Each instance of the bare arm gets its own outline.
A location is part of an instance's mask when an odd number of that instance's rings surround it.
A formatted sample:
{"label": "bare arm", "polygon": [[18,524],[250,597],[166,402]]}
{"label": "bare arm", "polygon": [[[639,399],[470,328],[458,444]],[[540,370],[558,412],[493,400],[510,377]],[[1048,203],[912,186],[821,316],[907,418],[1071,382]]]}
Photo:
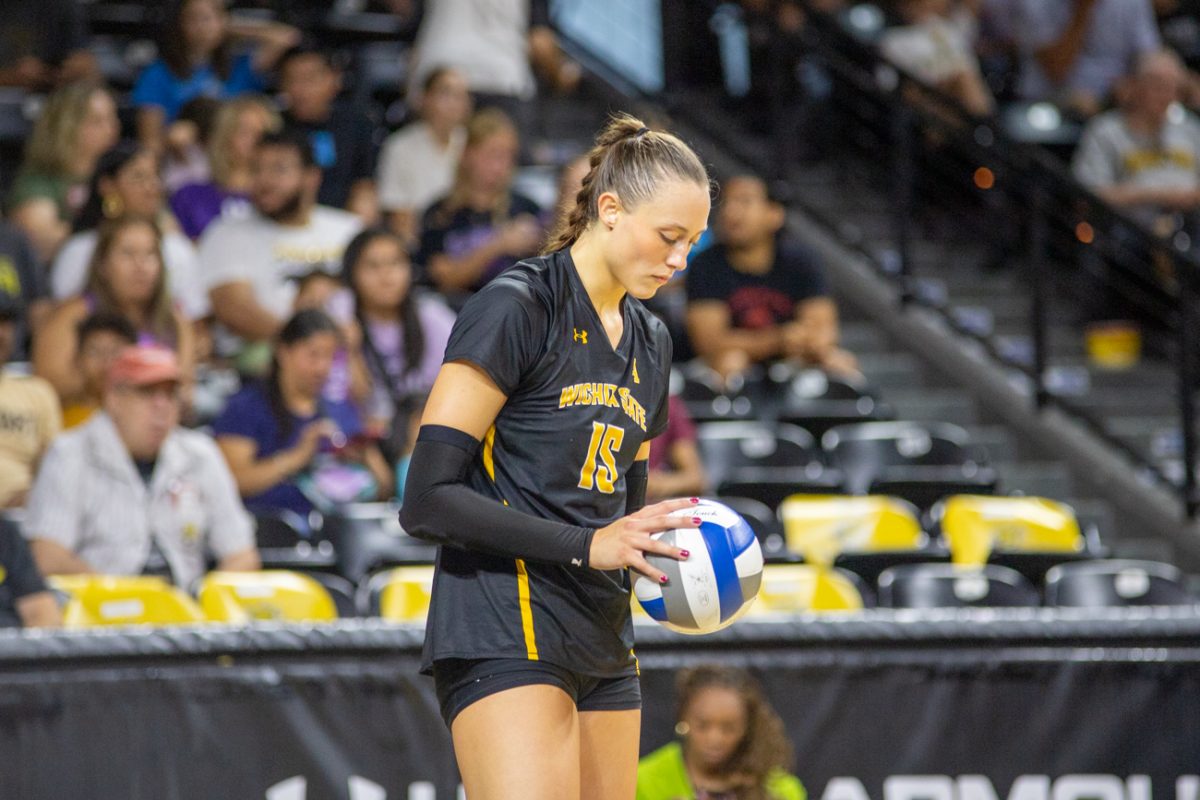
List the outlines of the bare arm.
{"label": "bare arm", "polygon": [[27,628],[54,628],[61,627],[63,623],[62,613],[56,597],[52,592],[44,591],[24,596],[16,600],[15,606],[23,626]]}
{"label": "bare arm", "polygon": [[247,339],[255,341],[262,341],[271,339],[283,325],[282,321],[257,302],[251,284],[245,280],[217,285],[210,290],[210,299],[215,317],[233,332]]}
{"label": "bare arm", "polygon": [[34,341],[32,360],[34,372],[49,382],[61,398],[76,398],[83,391],[83,379],[76,366],[77,327],[86,315],[86,303],[81,299],[74,299],[66,302],[52,313]]}
{"label": "bare arm", "polygon": [[733,328],[728,308],[722,301],[705,300],[688,303],[686,321],[689,336],[696,352],[712,365],[729,351],[743,351],[751,361],[760,361],[779,355],[783,344],[780,330],[777,326],[756,330],[742,330]]}
{"label": "bare arm", "polygon": [[261,561],[257,549],[252,547],[226,556],[218,561],[217,568],[222,571],[256,571],[262,568]]}
{"label": "bare arm", "polygon": [[262,21],[233,15],[230,19],[228,29],[231,35],[254,41],[258,46],[254,56],[254,67],[257,71],[266,72],[273,69],[279,59],[286,51],[300,42],[301,34],[296,28],[282,23]]}
{"label": "bare arm", "polygon": [[1058,39],[1036,51],[1034,56],[1052,83],[1059,84],[1063,82],[1074,65],[1083,47],[1092,9],[1097,0],[1075,0],[1071,18]]}
{"label": "bare arm", "polygon": [[73,552],[60,544],[46,539],[36,538],[30,541],[30,548],[35,562],[39,570],[43,575],[66,574],[94,574],[96,570]]}
{"label": "bare arm", "polygon": [[1190,210],[1200,204],[1200,191],[1121,184],[1095,188],[1096,194],[1109,204],[1119,208],[1134,206],[1157,206],[1165,209],[1180,210]]}
{"label": "bare arm", "polygon": [[166,140],[166,130],[165,115],[162,109],[156,106],[143,106],[137,110],[136,119],[137,137],[142,146],[157,154],[161,154],[165,150]]}
{"label": "bare arm", "polygon": [[70,225],[58,217],[58,209],[54,201],[46,197],[32,197],[14,207],[11,213],[11,221],[26,234],[39,260],[44,263],[50,263],[61,245],[70,235]]}
{"label": "bare arm", "polygon": [[249,438],[233,435],[222,435],[217,438],[217,444],[229,467],[240,494],[244,497],[254,496],[286,481],[306,467],[315,455],[321,438],[330,436],[336,431],[333,423],[327,420],[319,420],[309,424],[302,432],[296,445],[265,458],[258,458],[257,443]]}
{"label": "bare arm", "polygon": [[347,202],[346,209],[360,218],[366,226],[372,226],[378,223],[380,216],[379,202],[374,181],[368,177],[356,181],[352,184]]}
{"label": "bare arm", "polygon": [[494,237],[461,257],[453,258],[441,253],[431,256],[428,266],[430,276],[441,291],[459,291],[470,288],[477,283],[489,264],[497,258],[507,255],[515,259],[527,256],[535,251],[542,237],[542,228],[532,216],[522,215],[502,225]]}

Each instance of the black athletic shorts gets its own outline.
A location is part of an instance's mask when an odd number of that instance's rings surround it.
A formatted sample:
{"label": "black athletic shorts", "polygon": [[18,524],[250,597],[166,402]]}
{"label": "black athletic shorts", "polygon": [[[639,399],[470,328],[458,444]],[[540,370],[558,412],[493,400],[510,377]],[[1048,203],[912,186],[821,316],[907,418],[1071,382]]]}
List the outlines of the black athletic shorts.
{"label": "black athletic shorts", "polygon": [[489,659],[441,659],[433,663],[433,677],[443,719],[449,727],[460,712],[473,703],[486,697],[516,687],[530,685],[549,685],[559,687],[571,697],[579,711],[641,709],[640,679],[635,675],[604,678],[583,675],[550,663],[519,658],[493,658]]}

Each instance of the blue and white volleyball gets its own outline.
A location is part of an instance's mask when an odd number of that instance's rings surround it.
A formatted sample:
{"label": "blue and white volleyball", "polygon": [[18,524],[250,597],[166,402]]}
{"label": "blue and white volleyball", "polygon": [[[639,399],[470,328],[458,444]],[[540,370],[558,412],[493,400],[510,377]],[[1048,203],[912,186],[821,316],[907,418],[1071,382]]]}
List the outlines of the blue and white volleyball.
{"label": "blue and white volleyball", "polygon": [[718,502],[703,500],[697,505],[675,514],[684,518],[699,517],[702,521],[698,528],[677,528],[655,534],[654,538],[688,551],[690,557],[681,561],[653,554],[647,556],[648,562],[668,576],[668,583],[662,584],[639,575],[634,582],[634,593],[643,609],[650,617],[670,629],[687,634],[707,634],[730,625],[749,609],[760,588],[763,569],[763,556],[754,532],[738,512]]}

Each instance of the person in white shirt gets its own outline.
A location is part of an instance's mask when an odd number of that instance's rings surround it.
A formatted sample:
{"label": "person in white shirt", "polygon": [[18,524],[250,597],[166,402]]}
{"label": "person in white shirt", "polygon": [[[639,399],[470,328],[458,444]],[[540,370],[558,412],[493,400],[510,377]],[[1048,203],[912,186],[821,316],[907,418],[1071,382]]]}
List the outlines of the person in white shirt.
{"label": "person in white shirt", "polygon": [[419,101],[421,118],[388,137],[382,148],[377,174],[380,204],[385,213],[388,226],[412,248],[419,243],[419,222],[426,208],[450,190],[466,138],[465,125],[471,111],[471,99],[465,76],[458,69],[439,67],[429,73],[423,85]]}
{"label": "person in white shirt", "polygon": [[[201,239],[199,251],[201,271],[217,321],[244,342],[267,343],[280,329],[292,311],[297,290],[296,279],[318,271],[337,272],[345,245],[362,228],[359,218],[347,212],[315,204],[321,176],[308,141],[302,134],[283,131],[265,134],[256,147],[252,168],[251,200],[255,211],[245,218],[222,219],[212,224]],[[241,348],[226,340],[225,350]]]}
{"label": "person in white shirt", "polygon": [[210,553],[221,570],[257,570],[260,566],[252,520],[240,501],[234,481],[214,442],[206,435],[179,427],[181,370],[173,353],[165,348],[138,345],[123,351],[110,370],[103,410],[84,425],[57,437],[43,460],[29,498],[24,529],[37,564],[43,574],[97,573],[119,575],[159,574],[186,588],[204,573]]}

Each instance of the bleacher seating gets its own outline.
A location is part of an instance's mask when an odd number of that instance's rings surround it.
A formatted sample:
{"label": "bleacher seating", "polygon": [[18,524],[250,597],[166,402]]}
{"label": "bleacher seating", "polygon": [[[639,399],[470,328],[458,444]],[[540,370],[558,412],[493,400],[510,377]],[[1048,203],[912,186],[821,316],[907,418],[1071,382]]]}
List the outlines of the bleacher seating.
{"label": "bleacher seating", "polygon": [[929,563],[894,566],[883,571],[878,580],[878,600],[880,607],[917,609],[983,607],[1030,607],[1040,605],[1040,598],[1036,589],[1019,572],[995,565],[968,567],[953,564]]}

